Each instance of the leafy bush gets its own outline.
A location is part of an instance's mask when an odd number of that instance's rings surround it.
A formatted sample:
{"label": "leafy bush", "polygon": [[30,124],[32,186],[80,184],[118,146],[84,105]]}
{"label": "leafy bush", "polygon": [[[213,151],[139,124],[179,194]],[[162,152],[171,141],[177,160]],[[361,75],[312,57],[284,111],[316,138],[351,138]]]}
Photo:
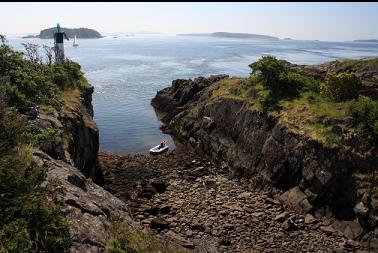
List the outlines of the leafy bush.
{"label": "leafy bush", "polygon": [[361,128],[368,131],[372,133],[376,136],[378,136],[378,101],[375,101],[368,97],[363,96],[359,96],[358,99],[351,102],[348,107],[348,111],[350,115],[357,119],[359,123]]}
{"label": "leafy bush", "polygon": [[[56,201],[56,192],[41,185],[45,178],[45,171],[33,164],[31,150],[28,145],[33,142],[32,136],[27,134],[28,129],[26,116],[20,114],[17,109],[21,106],[30,102],[40,102],[52,104],[57,101],[58,89],[50,80],[50,69],[46,66],[23,59],[21,54],[11,49],[6,45],[4,36],[0,36],[2,43],[0,47],[0,252],[62,252],[70,246],[71,242],[67,221],[61,214],[61,203]],[[39,146],[51,139],[53,134],[51,130],[46,133],[36,137]]]}
{"label": "leafy bush", "polygon": [[[45,171],[37,167],[31,163],[31,152],[23,143],[28,141],[24,139],[23,133],[26,125],[26,121],[25,117],[18,114],[16,110],[8,107],[4,101],[3,97],[0,97],[0,211],[0,252],[61,252],[70,245],[71,241],[66,220],[59,214],[60,210],[60,206],[48,200],[48,196],[55,193],[40,186],[45,177]],[[19,148],[14,149],[15,145]]]}
{"label": "leafy bush", "polygon": [[51,153],[51,150],[55,147],[57,142],[59,141],[60,137],[57,130],[53,128],[48,128],[44,130],[38,130],[36,134],[33,134],[32,139],[32,145],[42,150],[47,153]]}
{"label": "leafy bush", "polygon": [[[67,60],[62,64],[56,65],[44,64],[33,56],[31,60],[25,59],[23,54],[14,50],[7,44],[4,36],[1,36],[2,40],[2,44],[0,44],[0,86],[5,91],[7,102],[12,106],[21,107],[31,102],[38,104],[50,105],[58,110],[62,107],[62,102],[60,98],[60,94],[61,90],[76,89],[83,89],[88,85],[80,69],[80,65],[74,62]],[[29,50],[34,45],[28,45]]]}
{"label": "leafy bush", "polygon": [[274,91],[279,91],[281,83],[282,78],[287,74],[287,70],[284,64],[284,61],[276,59],[274,56],[263,56],[260,60],[256,62],[249,65],[252,70],[251,74],[252,76],[256,75],[263,86],[270,89]]}
{"label": "leafy bush", "polygon": [[326,75],[324,83],[320,86],[320,94],[332,100],[337,101],[344,101],[356,98],[358,97],[360,87],[361,83],[357,76],[353,73],[341,73],[337,74],[333,72],[330,72]]}
{"label": "leafy bush", "polygon": [[250,82],[253,78],[253,84],[259,83],[268,91],[267,96],[260,97],[260,106],[263,111],[266,111],[271,109],[277,105],[279,99],[299,95],[300,90],[307,91],[319,92],[320,82],[310,77],[306,77],[288,70],[286,61],[279,60],[272,56],[263,56],[260,60],[249,65],[252,69]]}
{"label": "leafy bush", "polygon": [[306,77],[288,70],[286,65],[286,61],[279,60],[272,56],[263,56],[260,60],[256,62],[249,65],[252,69],[251,75],[255,77],[265,88],[272,91],[271,96],[278,98],[283,97],[291,96],[295,96],[299,94],[300,90],[307,90],[317,92],[319,92],[320,83],[313,78],[309,77]]}
{"label": "leafy bush", "polygon": [[311,91],[317,93],[321,92],[320,91],[320,82],[312,77],[303,76],[303,75],[289,71],[287,74],[287,78],[288,82],[294,83],[291,85],[303,91]]}

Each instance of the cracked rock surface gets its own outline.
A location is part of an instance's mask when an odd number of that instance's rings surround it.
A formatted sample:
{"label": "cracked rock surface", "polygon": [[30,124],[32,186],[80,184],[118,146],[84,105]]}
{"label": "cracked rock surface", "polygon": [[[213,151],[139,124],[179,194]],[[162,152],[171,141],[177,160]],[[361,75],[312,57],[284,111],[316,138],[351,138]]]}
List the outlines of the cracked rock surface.
{"label": "cracked rock surface", "polygon": [[76,168],[62,161],[55,160],[46,154],[40,151],[33,152],[33,159],[40,167],[48,169],[45,183],[57,188],[63,189],[64,194],[63,199],[64,203],[63,214],[68,220],[70,224],[70,233],[73,238],[73,245],[70,247],[69,252],[104,252],[107,239],[116,233],[113,227],[112,222],[116,220],[123,220],[132,226],[132,219],[128,208],[125,203],[88,179]]}

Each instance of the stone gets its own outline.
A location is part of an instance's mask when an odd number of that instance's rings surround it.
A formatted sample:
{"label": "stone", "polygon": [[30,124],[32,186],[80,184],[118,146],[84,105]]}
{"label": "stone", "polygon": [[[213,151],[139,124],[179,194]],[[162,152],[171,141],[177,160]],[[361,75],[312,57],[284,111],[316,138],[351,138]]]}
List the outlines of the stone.
{"label": "stone", "polygon": [[159,210],[160,213],[163,214],[168,214],[171,210],[172,206],[170,205],[163,205]]}
{"label": "stone", "polygon": [[204,184],[205,188],[209,189],[217,187],[216,186],[216,181],[212,179],[206,179],[204,182]]}
{"label": "stone", "polygon": [[226,246],[230,246],[231,244],[231,240],[229,239],[230,238],[222,237],[219,242],[220,245]]}
{"label": "stone", "polygon": [[167,184],[163,181],[158,179],[155,180],[151,182],[152,188],[153,186],[156,191],[156,192],[161,193],[165,192],[167,188]]}
{"label": "stone", "polygon": [[313,215],[309,214],[308,213],[305,217],[304,223],[307,224],[312,224],[316,222],[317,220]]}
{"label": "stone", "polygon": [[153,219],[152,220],[150,226],[153,229],[161,229],[159,230],[167,229],[169,226],[168,222],[162,218],[161,217],[157,217]]}
{"label": "stone", "polygon": [[354,240],[361,236],[363,232],[363,229],[358,220],[359,219],[356,219],[352,221],[335,221],[333,225],[337,231],[349,239]]}
{"label": "stone", "polygon": [[235,211],[235,210],[240,212],[244,212],[244,209],[237,204],[224,204],[223,207],[225,207],[234,211]]}
{"label": "stone", "polygon": [[369,241],[369,245],[368,243],[370,249],[378,250],[378,238],[373,238]]}
{"label": "stone", "polygon": [[284,212],[280,214],[275,217],[274,220],[280,222],[284,222],[288,216],[288,212]]}
{"label": "stone", "polygon": [[250,198],[252,194],[251,192],[244,192],[240,194],[239,194],[237,198],[239,199]]}
{"label": "stone", "polygon": [[270,198],[266,198],[265,201],[265,203],[270,204],[276,205],[280,205],[280,202],[274,199]]}
{"label": "stone", "polygon": [[173,241],[186,248],[193,249],[194,249],[194,245],[193,242],[190,241],[177,234],[170,230],[164,235],[167,237],[167,238]]}
{"label": "stone", "polygon": [[154,215],[154,216],[158,215],[159,211],[158,207],[157,206],[154,206],[150,207],[145,207],[143,210],[144,212],[150,214],[150,215]]}
{"label": "stone", "polygon": [[296,186],[282,194],[279,198],[280,201],[284,204],[288,206],[301,213],[306,213],[310,211],[313,207],[309,202],[306,195],[300,190],[298,186]]}
{"label": "stone", "polygon": [[369,210],[364,204],[362,201],[355,205],[355,206],[353,210],[355,213],[362,217],[364,217],[368,214]]}
{"label": "stone", "polygon": [[329,225],[330,226],[321,226],[320,229],[324,232],[329,233],[331,234],[336,232],[335,228],[333,226]]}

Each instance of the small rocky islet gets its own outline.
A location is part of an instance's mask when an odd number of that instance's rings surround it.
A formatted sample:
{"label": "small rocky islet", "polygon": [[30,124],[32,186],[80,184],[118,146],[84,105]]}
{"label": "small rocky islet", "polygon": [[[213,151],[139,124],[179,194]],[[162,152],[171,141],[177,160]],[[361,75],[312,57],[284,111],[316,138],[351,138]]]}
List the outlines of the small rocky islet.
{"label": "small rocky islet", "polygon": [[[37,191],[47,190],[43,216],[49,219],[60,216],[63,220],[53,221],[43,228],[53,230],[51,237],[33,239],[22,245],[26,238],[7,236],[15,228],[35,223],[19,212],[13,212],[14,218],[23,221],[15,225],[11,220],[0,231],[0,249],[29,247],[31,251],[103,252],[378,252],[378,192],[376,188],[377,145],[372,125],[367,125],[365,131],[361,131],[358,120],[347,114],[346,105],[355,102],[328,102],[317,93],[319,83],[328,78],[326,73],[354,73],[361,82],[359,94],[364,96],[362,103],[368,107],[375,103],[377,97],[378,71],[376,58],[305,66],[279,62],[291,90],[293,82],[304,84],[300,91],[287,97],[270,97],[267,91],[253,78],[239,78],[222,75],[174,80],[171,86],[157,92],[151,103],[162,115],[163,131],[173,135],[180,143],[179,148],[157,156],[147,155],[121,156],[99,152],[99,131],[93,119],[92,94],[94,90],[85,79],[78,64],[68,61],[60,66],[48,65],[23,59],[3,42],[4,59],[1,63],[8,68],[1,69],[13,82],[7,83],[8,93],[19,97],[17,101],[1,97],[0,126],[9,133],[1,149],[1,172],[12,169],[9,164],[19,162],[12,157],[19,157],[26,160],[19,166],[29,172],[13,179],[19,180],[36,172],[28,168],[38,168],[46,174],[33,178]],[[36,95],[32,97],[17,78],[20,67],[39,84],[34,87]],[[24,123],[31,142],[13,142],[19,134],[17,130]],[[74,71],[72,78],[55,79],[50,68],[59,68],[64,76]],[[23,232],[33,236],[34,227],[26,227]],[[11,201],[6,200],[8,211],[16,208]],[[59,208],[49,211],[54,202],[60,203]],[[11,186],[25,191],[25,187],[19,184]],[[348,74],[336,77],[352,80]],[[31,200],[23,198],[19,205]],[[25,193],[33,195],[33,188]],[[34,78],[44,73],[43,78]],[[35,208],[35,204],[24,208]],[[67,80],[63,84],[56,81]]]}

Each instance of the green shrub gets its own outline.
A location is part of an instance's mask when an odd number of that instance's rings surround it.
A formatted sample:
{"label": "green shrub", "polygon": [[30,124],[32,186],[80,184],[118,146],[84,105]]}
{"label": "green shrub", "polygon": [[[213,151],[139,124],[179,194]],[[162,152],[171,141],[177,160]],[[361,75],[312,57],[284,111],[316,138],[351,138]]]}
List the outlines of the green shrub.
{"label": "green shrub", "polygon": [[322,95],[334,101],[344,101],[356,98],[358,97],[360,87],[361,83],[357,76],[353,73],[341,73],[337,74],[333,72],[329,72],[326,76],[324,82],[320,87],[321,96]]}
{"label": "green shrub", "polygon": [[348,111],[350,115],[357,119],[361,128],[370,132],[376,136],[378,136],[378,101],[375,101],[368,97],[363,96],[359,96],[358,99],[351,102],[348,107]]}
{"label": "green shrub", "polygon": [[288,82],[293,83],[292,86],[304,91],[311,91],[317,93],[321,92],[320,91],[320,82],[312,77],[303,76],[303,75],[289,71],[287,74],[287,76]]}
{"label": "green shrub", "polygon": [[51,153],[49,152],[55,147],[57,142],[59,142],[60,138],[60,137],[57,130],[53,128],[46,128],[48,129],[39,130],[38,128],[37,133],[32,133],[32,139],[31,143],[33,146],[38,148],[42,150],[47,153]]}
{"label": "green shrub", "polygon": [[272,91],[271,96],[278,98],[286,97],[291,96],[297,96],[301,90],[306,90],[310,91],[319,92],[319,87],[320,83],[313,78],[309,77],[306,77],[288,70],[286,65],[286,61],[279,60],[272,56],[263,56],[260,60],[256,62],[249,65],[252,69],[251,76],[253,76],[257,82],[261,83],[263,87]]}
{"label": "green shrub", "polygon": [[263,56],[260,60],[249,65],[252,69],[251,76],[252,76],[249,80],[250,84],[254,86],[259,83],[268,91],[267,94],[259,99],[259,106],[261,110],[266,111],[276,108],[280,99],[289,97],[298,96],[301,90],[308,91],[319,92],[320,82],[310,77],[306,77],[288,70],[285,60],[279,60],[272,56]]}
{"label": "green shrub", "polygon": [[6,40],[2,40],[0,47],[0,85],[6,94],[7,102],[12,106],[21,107],[31,102],[39,104],[51,105],[59,111],[62,105],[60,97],[61,90],[77,89],[82,89],[88,86],[81,70],[80,65],[72,61],[67,60],[63,64],[55,65],[44,64],[39,61],[32,61],[25,58],[22,53],[16,51],[6,44]]}
{"label": "green shrub", "polygon": [[262,111],[265,112],[266,112],[273,109],[277,109],[278,103],[278,99],[271,95],[271,91],[268,91],[268,93],[264,94],[259,98],[258,99],[257,108]]}
{"label": "green shrub", "polygon": [[277,59],[273,56],[263,56],[260,60],[249,65],[252,70],[251,75],[259,77],[259,80],[264,87],[277,91],[280,89],[280,81],[282,77],[286,75],[287,71],[283,61]]}
{"label": "green shrub", "polygon": [[[62,203],[51,200],[56,198],[56,192],[40,186],[45,179],[45,171],[32,163],[32,152],[28,145],[33,142],[32,135],[25,134],[28,130],[26,116],[19,114],[15,106],[19,106],[30,101],[44,101],[48,103],[57,95],[56,90],[50,83],[44,83],[50,70],[35,63],[22,59],[21,55],[4,44],[4,37],[0,36],[3,43],[0,47],[0,252],[62,252],[70,246],[71,240],[67,221],[61,214]],[[51,139],[54,134],[51,130],[37,137],[39,145]]]}
{"label": "green shrub", "polygon": [[66,220],[60,215],[61,206],[51,202],[47,199],[48,194],[55,194],[52,192],[50,193],[40,186],[45,176],[45,171],[31,164],[31,153],[23,148],[18,153],[4,156],[0,159],[0,230],[0,252],[61,252],[70,245],[71,239],[69,235],[68,224]]}

